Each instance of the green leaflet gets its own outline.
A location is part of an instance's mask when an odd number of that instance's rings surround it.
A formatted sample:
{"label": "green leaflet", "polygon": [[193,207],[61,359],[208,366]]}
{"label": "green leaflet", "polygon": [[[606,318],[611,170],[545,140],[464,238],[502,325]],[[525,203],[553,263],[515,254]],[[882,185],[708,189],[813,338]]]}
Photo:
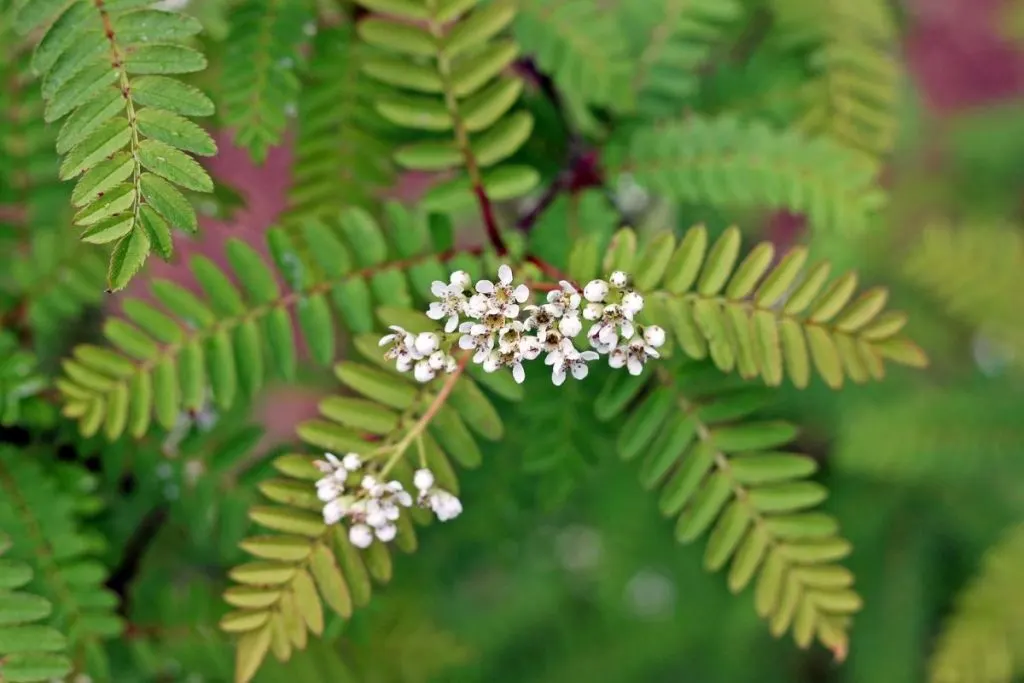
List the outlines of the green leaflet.
{"label": "green leaflet", "polygon": [[[351,546],[344,525],[325,526],[320,516],[322,505],[310,483],[321,476],[308,456],[295,454],[279,457],[274,464],[281,476],[264,481],[259,489],[274,505],[256,506],[250,512],[251,520],[274,533],[250,538],[241,546],[257,560],[234,568],[229,575],[238,584],[225,591],[224,598],[234,609],[219,622],[223,631],[241,634],[235,675],[245,682],[252,677],[269,649],[250,646],[266,629],[290,632],[290,645],[279,644],[274,652],[283,660],[290,659],[293,645],[302,650],[307,632],[319,635],[324,625],[323,604],[342,618],[349,618],[355,605],[364,605],[372,595],[372,583],[386,584],[392,577],[392,559],[384,544],[376,543],[362,551]],[[410,377],[375,370],[350,360],[335,367],[337,377],[361,397],[329,397],[318,406],[323,419],[308,421],[298,427],[299,436],[313,448],[338,453],[357,452],[368,458],[371,448],[404,446],[409,449],[392,474],[410,490],[418,451],[448,491],[459,491],[450,458],[473,464],[468,452],[479,452],[464,423],[469,422],[477,433],[493,440],[501,436],[500,420],[487,398],[467,376],[443,376],[431,384],[419,384]],[[417,509],[399,518],[396,546],[407,553],[416,549],[417,540],[409,516],[425,521]],[[463,388],[462,398],[433,413],[425,412],[440,396],[440,386],[448,380]],[[445,427],[435,433],[437,442],[426,429],[440,418]],[[383,441],[366,442],[364,434],[377,434]],[[439,438],[453,429],[458,435],[455,440]],[[411,429],[418,447],[404,439]],[[374,346],[370,346],[373,361],[381,355]]]}
{"label": "green leaflet", "polygon": [[[136,438],[143,435],[153,420],[170,429],[181,411],[202,407],[208,389],[221,410],[256,394],[269,376],[293,377],[299,362],[295,325],[316,363],[326,366],[335,361],[337,322],[355,334],[380,328],[375,319],[376,311],[407,310],[415,300],[429,300],[432,279],[447,275],[429,243],[412,226],[426,227],[426,217],[390,203],[387,210],[395,228],[393,241],[368,213],[350,208],[331,222],[309,222],[304,231],[309,244],[315,244],[315,264],[306,263],[288,233],[276,227],[268,235],[272,264],[242,240],[228,240],[226,251],[233,279],[203,256],[194,257],[190,264],[203,293],[199,298],[164,280],[152,284],[156,306],[132,298],[123,303],[124,318],[109,319],[103,331],[116,358],[117,373],[111,359],[77,348],[61,383],[66,415],[76,418],[83,433],[88,437],[102,429],[113,440],[129,429]],[[170,256],[169,228],[161,216],[177,216],[180,222],[188,221],[187,204],[170,182],[146,172],[140,182],[146,202],[139,217],[144,229],[131,229],[131,219],[121,212],[87,226],[87,241],[115,243],[109,278],[116,283],[128,281],[152,248]],[[480,435],[493,438],[502,429],[493,410],[466,399],[461,391],[454,403],[469,410],[471,428]],[[451,426],[451,432],[438,438],[451,439],[467,464],[481,459],[461,418],[447,413],[439,418]],[[505,396],[516,396],[522,390],[508,378],[488,375],[481,381]],[[397,251],[428,275],[420,278],[390,265]],[[327,278],[314,280],[301,275],[318,264]],[[471,270],[480,273],[479,257],[472,257]],[[277,275],[295,288],[281,289]]]}
{"label": "green leaflet", "polygon": [[807,215],[813,227],[853,234],[867,231],[886,198],[876,184],[876,166],[861,154],[847,150],[831,140],[806,137],[794,131],[781,133],[763,123],[745,121],[731,114],[713,118],[693,116],[667,124],[636,126],[609,142],[606,166],[613,175],[628,174],[645,188],[680,201],[705,202],[721,206],[782,208]]}
{"label": "green leaflet", "polygon": [[[533,128],[532,114],[514,108],[521,90],[508,75],[502,74],[520,52],[516,43],[498,37],[512,25],[516,12],[515,3],[502,1],[480,5],[470,1],[445,6],[414,2],[391,8],[395,18],[376,16],[358,23],[359,38],[382,53],[363,64],[364,74],[398,91],[393,94],[385,92],[376,98],[376,110],[392,124],[424,133],[424,138],[399,148],[393,156],[399,165],[413,170],[440,171],[464,169],[468,172],[432,189],[425,201],[430,210],[454,211],[477,201],[471,187],[480,185],[492,201],[519,198],[535,186],[539,177],[532,168],[504,163],[523,147]],[[426,21],[422,26],[408,22],[417,18]]]}
{"label": "green leaflet", "polygon": [[[7,681],[45,681],[70,671],[72,659],[80,660],[85,652],[95,653],[88,658],[87,673],[97,677],[110,676],[108,664],[100,646],[103,640],[119,638],[124,624],[115,612],[117,597],[102,585],[109,571],[92,557],[93,548],[79,527],[78,513],[95,506],[95,480],[79,468],[62,470],[59,477],[43,470],[38,461],[26,460],[20,451],[0,450],[0,486],[3,490],[0,517],[6,535],[0,541],[0,627],[0,671]],[[53,506],[56,495],[72,504]],[[59,550],[53,545],[58,538],[63,542]]]}
{"label": "green leaflet", "polygon": [[309,39],[306,26],[315,20],[308,3],[282,2],[278,0],[245,0],[230,15],[231,28],[224,65],[221,107],[226,124],[235,131],[234,141],[249,151],[255,162],[263,163],[269,148],[279,143],[289,121],[294,116],[301,87],[300,79],[304,50]]}
{"label": "green leaflet", "polygon": [[816,470],[814,461],[806,456],[776,451],[794,438],[796,430],[786,423],[757,420],[753,413],[765,403],[764,388],[753,394],[748,387],[733,387],[728,377],[708,381],[710,365],[690,362],[645,378],[613,377],[595,402],[596,415],[607,420],[617,415],[630,402],[632,406],[621,429],[617,450],[626,459],[640,458],[640,478],[647,488],[660,488],[659,507],[664,515],[675,518],[675,538],[685,544],[708,535],[703,564],[713,572],[728,566],[728,586],[735,593],[754,582],[756,610],[776,637],[790,631],[798,645],[805,648],[816,638],[840,656],[846,654],[848,618],[860,609],[861,599],[852,589],[853,575],[835,562],[849,553],[849,545],[837,538],[834,519],[809,510],[823,501],[827,493],[821,485],[803,479]]}
{"label": "green leaflet", "polygon": [[[678,244],[669,233],[658,233],[641,249],[632,230],[624,229],[614,235],[603,269],[633,271],[640,257],[639,277],[647,302],[644,313],[650,322],[662,326],[687,355],[696,359],[710,358],[723,372],[735,371],[744,378],[760,377],[769,385],[779,385],[786,376],[800,389],[808,385],[812,369],[832,388],[840,388],[847,378],[859,384],[884,377],[884,361],[915,367],[927,365],[925,353],[901,333],[906,316],[884,310],[887,299],[885,289],[873,288],[856,295],[857,277],[851,272],[829,282],[830,265],[823,261],[806,268],[806,249],[797,246],[771,268],[774,249],[770,244],[759,244],[742,259],[740,233],[734,226],[711,242],[704,226],[692,227]],[[594,237],[578,241],[573,253],[581,255],[594,247]]]}
{"label": "green leaflet", "polygon": [[[174,250],[167,225],[195,230],[195,217],[187,201],[164,186],[148,192],[141,185],[144,169],[180,187],[207,193],[214,188],[209,176],[187,153],[209,156],[216,153],[216,145],[207,133],[183,116],[205,116],[212,113],[212,104],[197,90],[167,76],[201,71],[207,65],[204,55],[182,44],[201,31],[200,23],[189,15],[146,8],[151,3],[128,1],[97,3],[79,0],[43,8],[48,2],[30,2],[18,16],[26,28],[58,16],[41,37],[32,64],[42,78],[42,92],[46,101],[45,118],[49,123],[64,119],[56,147],[64,157],[60,170],[61,179],[80,178],[71,199],[79,210],[75,224],[87,227],[82,240],[95,244],[115,243],[108,269],[108,289],[122,289],[142,267],[154,247],[166,259]],[[149,203],[147,194],[159,194],[157,201]],[[143,214],[144,203],[151,207]]]}

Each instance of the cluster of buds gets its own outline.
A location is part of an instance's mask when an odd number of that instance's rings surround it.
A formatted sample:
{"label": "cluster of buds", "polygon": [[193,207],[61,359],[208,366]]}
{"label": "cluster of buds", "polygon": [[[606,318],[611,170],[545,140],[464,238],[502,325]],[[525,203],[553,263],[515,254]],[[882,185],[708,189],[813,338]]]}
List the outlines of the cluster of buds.
{"label": "cluster of buds", "polygon": [[357,548],[367,548],[376,540],[387,543],[397,536],[397,522],[404,508],[409,508],[415,503],[433,510],[439,520],[446,521],[455,517],[462,512],[461,502],[456,496],[435,486],[433,474],[427,469],[417,470],[414,483],[419,493],[417,500],[397,480],[383,481],[381,476],[370,470],[358,454],[350,453],[339,459],[333,453],[325,453],[325,460],[316,460],[315,465],[324,476],[316,482],[318,498],[324,503],[322,513],[326,524],[336,524],[344,519],[349,521],[349,540]]}
{"label": "cluster of buds", "polygon": [[[589,374],[589,363],[607,354],[611,368],[625,368],[633,375],[640,375],[647,360],[660,357],[657,350],[665,341],[665,332],[657,325],[641,326],[634,321],[644,306],[643,295],[631,288],[629,275],[621,271],[614,271],[607,280],[592,280],[580,291],[570,282],[563,280],[538,304],[528,304],[532,293],[526,284],[513,284],[513,272],[507,264],[498,268],[498,281],[480,280],[471,288],[471,278],[463,270],[452,273],[449,283],[434,281],[431,292],[438,299],[430,305],[426,315],[433,320],[445,321],[443,331],[414,334],[396,326],[379,343],[388,347],[384,357],[395,361],[400,372],[412,369],[417,380],[424,382],[431,380],[441,369],[451,373],[458,366],[450,351],[455,347],[473,353],[472,360],[488,372],[508,367],[519,384],[526,378],[523,363],[545,354],[544,364],[550,366],[554,385],[563,385],[568,375],[581,380]],[[584,320],[591,323],[581,344],[577,340],[584,332]]]}

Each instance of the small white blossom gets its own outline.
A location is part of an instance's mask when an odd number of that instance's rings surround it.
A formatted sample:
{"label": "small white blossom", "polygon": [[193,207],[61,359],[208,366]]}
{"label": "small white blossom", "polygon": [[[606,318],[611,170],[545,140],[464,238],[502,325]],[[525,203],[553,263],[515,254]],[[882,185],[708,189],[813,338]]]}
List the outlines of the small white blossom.
{"label": "small white blossom", "polygon": [[528,311],[528,316],[524,322],[524,328],[528,331],[536,330],[539,335],[551,326],[555,325],[561,315],[561,311],[557,304],[549,303],[541,306],[532,305],[524,307],[524,311]]}
{"label": "small white blossom", "polygon": [[462,270],[459,270],[452,273],[450,277],[450,286],[458,288],[458,291],[463,292],[471,287],[472,281],[468,273]]}
{"label": "small white blossom", "polygon": [[568,315],[559,320],[558,328],[561,333],[568,337],[574,337],[582,331],[582,323],[577,315]]}
{"label": "small white blossom", "polygon": [[429,507],[433,510],[439,521],[444,522],[453,519],[459,515],[463,510],[461,502],[458,498],[449,492],[441,490],[434,490],[428,497],[428,501]]}
{"label": "small white blossom", "polygon": [[436,370],[433,368],[428,360],[421,360],[414,365],[414,377],[418,382],[425,383],[430,382],[436,375]]}
{"label": "small white blossom", "polygon": [[625,312],[632,318],[642,310],[644,306],[644,298],[638,293],[634,291],[623,294],[621,302],[621,309]]}
{"label": "small white blossom", "polygon": [[395,538],[397,534],[397,526],[389,523],[375,528],[375,533],[378,539],[383,542],[389,542]]}
{"label": "small white blossom", "polygon": [[390,327],[393,333],[383,336],[379,342],[379,346],[389,346],[384,357],[388,360],[395,360],[397,369],[401,372],[409,371],[414,361],[418,359],[419,354],[415,347],[416,336],[398,326],[394,325]]}
{"label": "small white blossom", "polygon": [[353,546],[362,549],[368,548],[372,543],[374,539],[374,533],[370,526],[360,523],[352,526],[349,530],[349,539]]}
{"label": "small white blossom", "polygon": [[577,289],[568,281],[563,280],[559,282],[559,289],[550,291],[547,295],[547,304],[556,317],[561,317],[566,315],[570,315],[578,311],[582,301],[581,296]]}
{"label": "small white blossom", "polygon": [[609,277],[609,282],[614,288],[621,289],[626,287],[629,279],[627,274],[622,271],[614,271]]}
{"label": "small white blossom", "polygon": [[511,268],[506,264],[502,264],[498,270],[499,280],[497,284],[487,280],[481,280],[476,283],[476,292],[487,296],[488,312],[495,311],[499,312],[507,318],[516,319],[519,314],[519,304],[525,303],[529,297],[530,292],[528,287],[524,284],[512,287],[513,274]]}
{"label": "small white blossom", "polygon": [[452,277],[453,282],[447,285],[441,281],[433,281],[430,292],[439,300],[430,304],[426,314],[431,320],[439,320],[447,318],[444,329],[446,333],[454,332],[458,326],[461,316],[466,312],[467,298],[463,292],[464,287],[454,282],[455,278],[454,273]]}
{"label": "small white blossom", "polygon": [[656,348],[660,347],[665,343],[666,337],[665,331],[660,326],[654,325],[644,327],[643,336],[645,342],[649,345]]}
{"label": "small white blossom", "polygon": [[440,340],[437,334],[430,332],[422,332],[415,337],[414,346],[416,352],[419,358],[428,356],[439,348]]}
{"label": "small white blossom", "polygon": [[526,336],[521,341],[519,347],[520,353],[525,360],[534,360],[539,356],[543,349],[543,345],[540,339],[534,336]]}
{"label": "small white blossom", "polygon": [[588,302],[595,303],[600,303],[604,302],[609,292],[609,288],[608,283],[602,280],[592,280],[584,286],[583,295]]}
{"label": "small white blossom", "polygon": [[423,468],[417,470],[414,474],[413,482],[415,487],[418,491],[427,491],[433,487],[435,482],[435,478],[432,472],[429,469]]}
{"label": "small white blossom", "polygon": [[462,505],[458,498],[451,493],[435,486],[435,476],[429,469],[421,468],[414,473],[414,485],[417,489],[419,494],[418,499],[419,504],[430,508],[440,521],[447,521],[459,515],[462,510]]}
{"label": "small white blossom", "polygon": [[459,348],[466,350],[476,350],[472,359],[474,363],[478,364],[483,362],[494,347],[494,338],[490,331],[484,326],[469,322],[465,322],[460,325],[461,336],[458,341]]}
{"label": "small white blossom", "polygon": [[640,375],[648,359],[660,357],[655,348],[646,344],[643,339],[637,338],[622,346],[617,347],[609,355],[609,365],[613,368],[620,368],[625,366],[630,374],[635,376]]}
{"label": "small white blossom", "polygon": [[518,348],[522,339],[524,338],[526,332],[524,324],[518,321],[512,321],[511,323],[501,328],[498,333],[498,346],[500,350],[505,351]]}
{"label": "small white blossom", "polygon": [[568,374],[579,380],[585,378],[589,370],[586,362],[599,358],[598,354],[593,351],[580,352],[567,340],[563,340],[562,344],[558,350],[549,354],[545,360],[545,364],[552,365],[552,381],[557,387],[563,384]]}
{"label": "small white blossom", "polygon": [[605,306],[603,303],[592,302],[587,304],[583,311],[583,315],[584,319],[591,321],[599,319],[603,313]]}

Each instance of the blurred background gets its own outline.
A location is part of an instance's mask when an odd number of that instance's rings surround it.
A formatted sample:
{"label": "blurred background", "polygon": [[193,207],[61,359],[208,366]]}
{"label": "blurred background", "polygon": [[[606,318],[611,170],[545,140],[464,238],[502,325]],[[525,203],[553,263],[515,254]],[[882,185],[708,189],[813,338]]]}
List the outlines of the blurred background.
{"label": "blurred background", "polygon": [[[465,513],[456,523],[426,529],[418,553],[396,558],[393,582],[348,624],[333,623],[329,629],[346,631],[340,660],[317,642],[285,667],[269,662],[258,681],[351,680],[369,683],[585,683],[819,683],[899,683],[928,680],[930,661],[946,619],[974,580],[992,586],[986,607],[996,628],[978,642],[979,681],[1009,680],[1007,662],[1024,650],[1024,554],[1012,544],[1024,519],[1024,381],[1024,245],[1020,229],[1024,195],[1024,4],[1013,0],[904,0],[899,9],[906,70],[899,141],[884,178],[893,198],[884,226],[861,241],[805,231],[797,216],[771,216],[743,226],[746,233],[785,244],[809,238],[815,252],[862,273],[862,283],[890,285],[895,303],[910,313],[912,335],[932,357],[929,371],[892,371],[886,382],[831,391],[819,382],[805,390],[781,389],[778,410],[803,428],[799,446],[818,459],[831,496],[825,507],[839,518],[855,549],[850,562],[866,607],[856,619],[849,659],[840,666],[824,650],[798,651],[789,640],[775,641],[755,614],[750,596],[731,597],[722,578],[701,568],[702,544],[680,548],[632,469],[614,456],[614,443],[582,408],[591,400],[579,386],[560,393],[563,409],[545,415],[527,406],[552,404],[546,382],[529,382],[526,409],[507,412],[509,438],[485,453],[485,466],[463,478]],[[161,567],[133,588],[133,622],[123,644],[126,656],[145,658],[148,625],[178,615],[184,637],[164,680],[227,681],[232,660],[219,634],[194,630],[195,619],[218,610],[215,577],[240,556],[234,549],[248,497],[233,495],[260,478],[258,467],[245,477],[222,481],[225,510],[203,548],[157,514],[158,542],[139,561]],[[223,133],[209,170],[238,196],[224,200],[231,210],[203,219],[200,239],[183,245],[183,256],[201,251],[220,261],[224,238],[242,237],[256,244],[286,206],[291,156],[288,145],[271,150],[266,164],[256,167]],[[308,388],[270,392],[253,415],[231,418],[265,428],[232,436],[268,452],[290,437],[297,421],[315,415],[316,381]],[[133,492],[141,512],[155,499],[178,500],[192,464],[187,437],[159,470],[167,475]],[[115,543],[136,537],[137,518],[104,522]],[[719,219],[674,207],[664,215],[683,226],[701,220],[721,230]],[[153,261],[149,276],[191,281],[183,266]],[[409,176],[391,193],[412,201],[423,189],[423,178]],[[156,636],[174,647],[174,626]],[[168,596],[167,581],[181,589]]]}

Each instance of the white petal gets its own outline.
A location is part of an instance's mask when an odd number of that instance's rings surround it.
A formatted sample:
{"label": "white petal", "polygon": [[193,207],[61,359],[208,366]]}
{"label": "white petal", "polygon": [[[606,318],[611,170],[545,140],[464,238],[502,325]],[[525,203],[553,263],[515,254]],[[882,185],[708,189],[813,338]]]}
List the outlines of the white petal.
{"label": "white petal", "polygon": [[459,325],[459,316],[454,314],[447,319],[444,331],[449,334],[455,331]]}
{"label": "white petal", "polygon": [[512,368],[512,374],[514,379],[517,383],[522,384],[525,379],[525,371],[521,363],[515,363]]}
{"label": "white petal", "polygon": [[643,367],[643,363],[639,359],[632,355],[627,362],[627,369],[630,375],[636,376],[642,373]]}
{"label": "white petal", "polygon": [[379,340],[378,345],[380,346],[384,346],[391,343],[397,338],[397,334],[389,334],[384,336]]}
{"label": "white petal", "polygon": [[476,344],[475,338],[472,335],[465,334],[459,338],[458,345],[461,349],[465,350],[469,350],[475,348]]}
{"label": "white petal", "polygon": [[490,373],[495,372],[500,366],[500,362],[498,358],[493,354],[489,354],[485,361],[483,363],[483,371]]}
{"label": "white petal", "polygon": [[323,516],[325,524],[329,525],[334,524],[341,520],[344,516],[345,510],[343,503],[339,500],[334,500],[326,504],[323,509]]}
{"label": "white petal", "polygon": [[584,379],[588,374],[589,366],[582,362],[573,363],[571,370],[573,377],[579,380]]}
{"label": "white petal", "polygon": [[625,365],[627,357],[625,353],[621,352],[618,349],[610,354],[609,355],[609,366],[616,369],[621,368]]}
{"label": "white petal", "polygon": [[628,321],[624,321],[621,325],[621,333],[624,338],[629,339],[633,337],[634,333],[634,327],[632,323]]}
{"label": "white petal", "polygon": [[564,382],[566,378],[565,368],[563,364],[556,365],[552,374],[552,381],[555,386],[561,386]]}
{"label": "white petal", "polygon": [[494,285],[491,281],[485,280],[481,280],[476,283],[476,292],[483,294],[490,294],[494,292]]}
{"label": "white petal", "polygon": [[355,547],[363,549],[367,548],[373,543],[373,533],[369,526],[362,524],[356,524],[351,527],[349,531],[349,540]]}
{"label": "white petal", "polygon": [[513,293],[515,300],[520,303],[524,303],[529,297],[530,292],[528,287],[524,284],[519,284],[515,289]]}
{"label": "white petal", "polygon": [[396,369],[400,372],[406,372],[413,367],[413,357],[406,355],[404,356],[400,356],[396,361]]}
{"label": "white petal", "polygon": [[412,497],[407,491],[403,491],[395,495],[396,502],[400,505],[404,507],[410,507],[412,504]]}
{"label": "white petal", "polygon": [[447,314],[444,306],[437,302],[431,302],[426,313],[427,317],[433,320],[439,320]]}
{"label": "white petal", "polygon": [[438,280],[434,280],[431,285],[431,292],[433,296],[437,297],[441,297],[445,295],[448,290],[448,286],[443,282]]}
{"label": "white petal", "polygon": [[599,357],[598,353],[591,351],[585,351],[580,354],[580,358],[585,361],[592,361],[598,359]]}
{"label": "white petal", "polygon": [[513,274],[511,268],[506,264],[504,264],[499,267],[498,272],[499,279],[501,283],[506,285],[511,283],[513,278]]}
{"label": "white petal", "polygon": [[393,524],[387,524],[377,528],[376,532],[377,538],[383,542],[389,542],[394,539],[397,534],[397,527]]}
{"label": "white petal", "polygon": [[342,460],[343,467],[350,472],[354,472],[362,467],[362,461],[359,455],[354,453],[349,453]]}
{"label": "white petal", "polygon": [[366,519],[365,517],[366,522],[369,526],[378,528],[387,524],[388,522],[386,514],[383,509],[378,508],[367,514]]}
{"label": "white petal", "polygon": [[652,347],[647,346],[644,350],[648,357],[656,359],[660,358],[660,355],[658,351]]}

